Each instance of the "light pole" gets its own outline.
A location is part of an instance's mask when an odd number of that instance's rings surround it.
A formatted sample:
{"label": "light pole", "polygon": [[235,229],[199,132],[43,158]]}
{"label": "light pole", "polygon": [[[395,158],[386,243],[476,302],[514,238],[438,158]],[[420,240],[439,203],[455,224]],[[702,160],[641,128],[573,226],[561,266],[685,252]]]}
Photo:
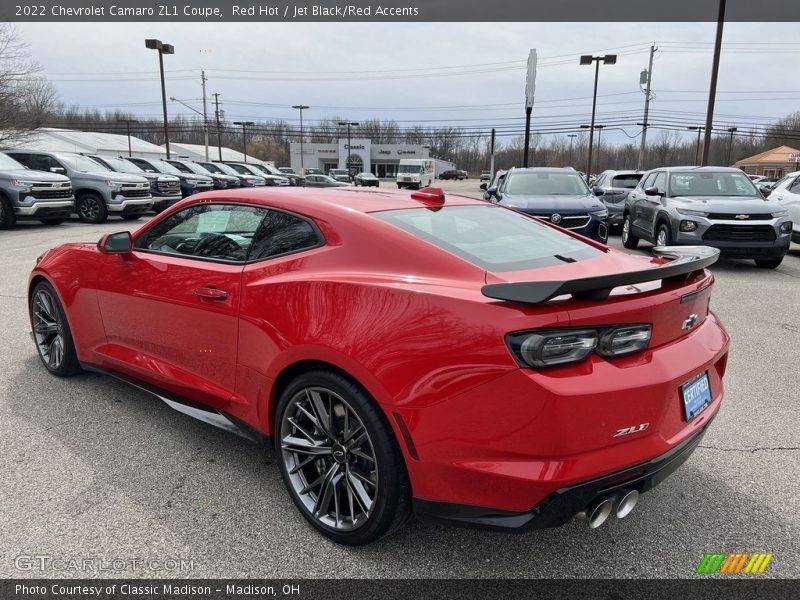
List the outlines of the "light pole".
{"label": "light pole", "polygon": [[203,117],[204,127],[205,149],[205,160],[208,161],[209,159],[209,154],[208,150],[209,142],[209,126],[207,116],[205,112],[202,112],[196,109],[184,102],[174,97],[170,97],[170,101],[177,102],[187,108],[198,114]]}
{"label": "light pole", "polygon": [[[599,167],[601,160],[601,138],[602,130],[607,126],[603,124],[594,124],[594,129],[598,130],[597,145],[597,156],[596,163]],[[590,125],[581,125],[581,128],[586,129],[592,128]]]}
{"label": "light pole", "polygon": [[727,157],[727,163],[729,167],[731,163],[732,147],[734,133],[739,129],[736,127],[731,127],[726,130],[730,133],[729,141]]}
{"label": "light pole", "polygon": [[601,60],[604,64],[611,65],[616,65],[617,55],[610,54],[601,56],[585,55],[580,56],[580,65],[590,65],[594,62],[596,67],[595,73],[591,120],[589,146],[586,176],[588,182],[591,176],[593,148],[593,135],[595,126],[596,106],[597,93],[599,74],[599,67]]}
{"label": "light pole", "polygon": [[243,142],[243,146],[244,162],[247,163],[246,132],[246,127],[255,125],[255,123],[251,121],[242,121],[238,122],[233,122],[234,125],[242,125]]}
{"label": "light pole", "polygon": [[302,172],[304,169],[304,143],[303,120],[303,110],[309,109],[310,107],[306,105],[299,104],[291,106],[294,109],[299,110],[300,118],[300,152],[301,156],[300,159],[301,163],[300,167]]}
{"label": "light pole", "polygon": [[348,176],[350,173],[350,159],[351,131],[351,127],[357,126],[360,124],[357,122],[353,122],[349,121],[347,122],[339,122],[338,125],[341,126],[347,126],[347,152],[346,167],[348,171]]}
{"label": "light pole", "polygon": [[705,129],[705,144],[703,149],[702,166],[708,165],[708,158],[710,149],[717,84],[724,24],[726,8],[726,0],[719,0],[717,25],[711,75]]}
{"label": "light pole", "polygon": [[691,131],[697,131],[698,133],[696,149],[695,160],[695,165],[699,166],[700,154],[700,147],[701,135],[705,128],[701,126],[690,126],[686,128]]}
{"label": "light pole", "polygon": [[158,50],[161,87],[162,102],[164,126],[165,146],[167,159],[170,159],[170,151],[169,142],[167,109],[164,72],[163,59],[163,54],[174,54],[174,45],[164,43],[160,40],[156,39],[145,39],[145,48]]}
{"label": "light pole", "polygon": [[572,166],[573,160],[573,146],[574,140],[577,136],[577,134],[568,134],[568,138],[570,139],[569,144],[569,166]]}
{"label": "light pole", "polygon": [[133,156],[132,155],[131,134],[130,127],[130,123],[135,121],[135,119],[125,118],[117,118],[117,122],[125,122],[126,124],[127,141],[128,145],[129,157]]}

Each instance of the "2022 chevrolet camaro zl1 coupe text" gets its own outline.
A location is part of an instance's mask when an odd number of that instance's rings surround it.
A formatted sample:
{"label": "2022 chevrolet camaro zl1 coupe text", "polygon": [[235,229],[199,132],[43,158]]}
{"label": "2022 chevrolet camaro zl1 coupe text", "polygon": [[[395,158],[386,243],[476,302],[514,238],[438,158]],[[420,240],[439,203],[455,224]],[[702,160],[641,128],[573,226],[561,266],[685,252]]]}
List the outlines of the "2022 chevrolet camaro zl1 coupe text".
{"label": "2022 chevrolet camaro zl1 coupe text", "polygon": [[615,511],[620,518],[632,509],[639,493],[649,490],[688,458],[721,405],[729,337],[709,306],[713,277],[705,268],[717,258],[716,249],[691,247],[657,249],[654,257],[628,255],[516,211],[432,189],[412,193],[380,190],[287,188],[204,193],[176,204],[134,233],[109,234],[98,243],[68,243],[42,254],[31,275],[29,293],[33,335],[44,366],[58,377],[89,370],[110,374],[154,393],[177,409],[250,438],[275,445],[284,481],[299,510],[316,529],[342,544],[366,544],[391,532],[411,513],[484,526],[518,529],[557,526],[584,512],[595,527]]}

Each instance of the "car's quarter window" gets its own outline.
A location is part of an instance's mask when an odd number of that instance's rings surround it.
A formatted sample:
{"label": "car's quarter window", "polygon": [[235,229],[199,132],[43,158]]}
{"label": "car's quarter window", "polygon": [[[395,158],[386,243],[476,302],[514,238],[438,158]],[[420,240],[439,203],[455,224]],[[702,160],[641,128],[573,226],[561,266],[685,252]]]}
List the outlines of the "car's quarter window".
{"label": "car's quarter window", "polygon": [[487,270],[494,271],[508,271],[555,265],[601,255],[602,251],[540,222],[536,219],[509,209],[489,205],[485,206],[447,206],[437,211],[420,208],[376,212],[372,214],[381,219]]}
{"label": "car's quarter window", "polygon": [[254,237],[251,245],[248,260],[259,260],[313,248],[320,246],[324,243],[322,236],[314,225],[307,219],[287,212],[271,209],[267,209],[261,226]]}
{"label": "car's quarter window", "polygon": [[267,211],[265,208],[242,205],[205,203],[191,206],[171,215],[148,231],[138,239],[136,245],[138,249],[195,258],[243,262],[247,260],[249,249]]}

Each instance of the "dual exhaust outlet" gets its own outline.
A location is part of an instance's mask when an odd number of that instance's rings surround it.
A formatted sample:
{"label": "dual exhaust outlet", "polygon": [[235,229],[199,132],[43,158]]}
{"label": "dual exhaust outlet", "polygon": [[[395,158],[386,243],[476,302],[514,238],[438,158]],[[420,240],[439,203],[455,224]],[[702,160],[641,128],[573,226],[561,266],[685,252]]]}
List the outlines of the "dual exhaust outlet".
{"label": "dual exhaust outlet", "polygon": [[611,515],[613,511],[618,519],[622,519],[628,516],[634,509],[638,502],[639,494],[637,490],[624,490],[622,495],[613,497],[598,497],[590,503],[581,515],[587,520],[589,528],[597,528],[604,524]]}

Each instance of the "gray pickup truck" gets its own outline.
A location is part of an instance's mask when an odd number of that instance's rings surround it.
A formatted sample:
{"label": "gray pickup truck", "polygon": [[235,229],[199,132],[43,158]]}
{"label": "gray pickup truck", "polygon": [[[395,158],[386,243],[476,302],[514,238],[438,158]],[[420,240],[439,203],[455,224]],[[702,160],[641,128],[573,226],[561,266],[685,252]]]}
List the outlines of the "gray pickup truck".
{"label": "gray pickup truck", "polygon": [[74,211],[74,197],[70,180],[65,176],[47,172],[31,170],[5,154],[0,153],[0,229],[12,229],[19,219],[34,219],[46,224],[60,224]]}
{"label": "gray pickup truck", "polygon": [[91,223],[104,223],[109,215],[116,215],[126,220],[135,220],[151,209],[153,204],[149,181],[144,177],[112,171],[88,157],[76,153],[48,152],[20,149],[13,149],[5,153],[29,168],[63,174],[71,180],[75,196],[75,211],[81,221]]}

